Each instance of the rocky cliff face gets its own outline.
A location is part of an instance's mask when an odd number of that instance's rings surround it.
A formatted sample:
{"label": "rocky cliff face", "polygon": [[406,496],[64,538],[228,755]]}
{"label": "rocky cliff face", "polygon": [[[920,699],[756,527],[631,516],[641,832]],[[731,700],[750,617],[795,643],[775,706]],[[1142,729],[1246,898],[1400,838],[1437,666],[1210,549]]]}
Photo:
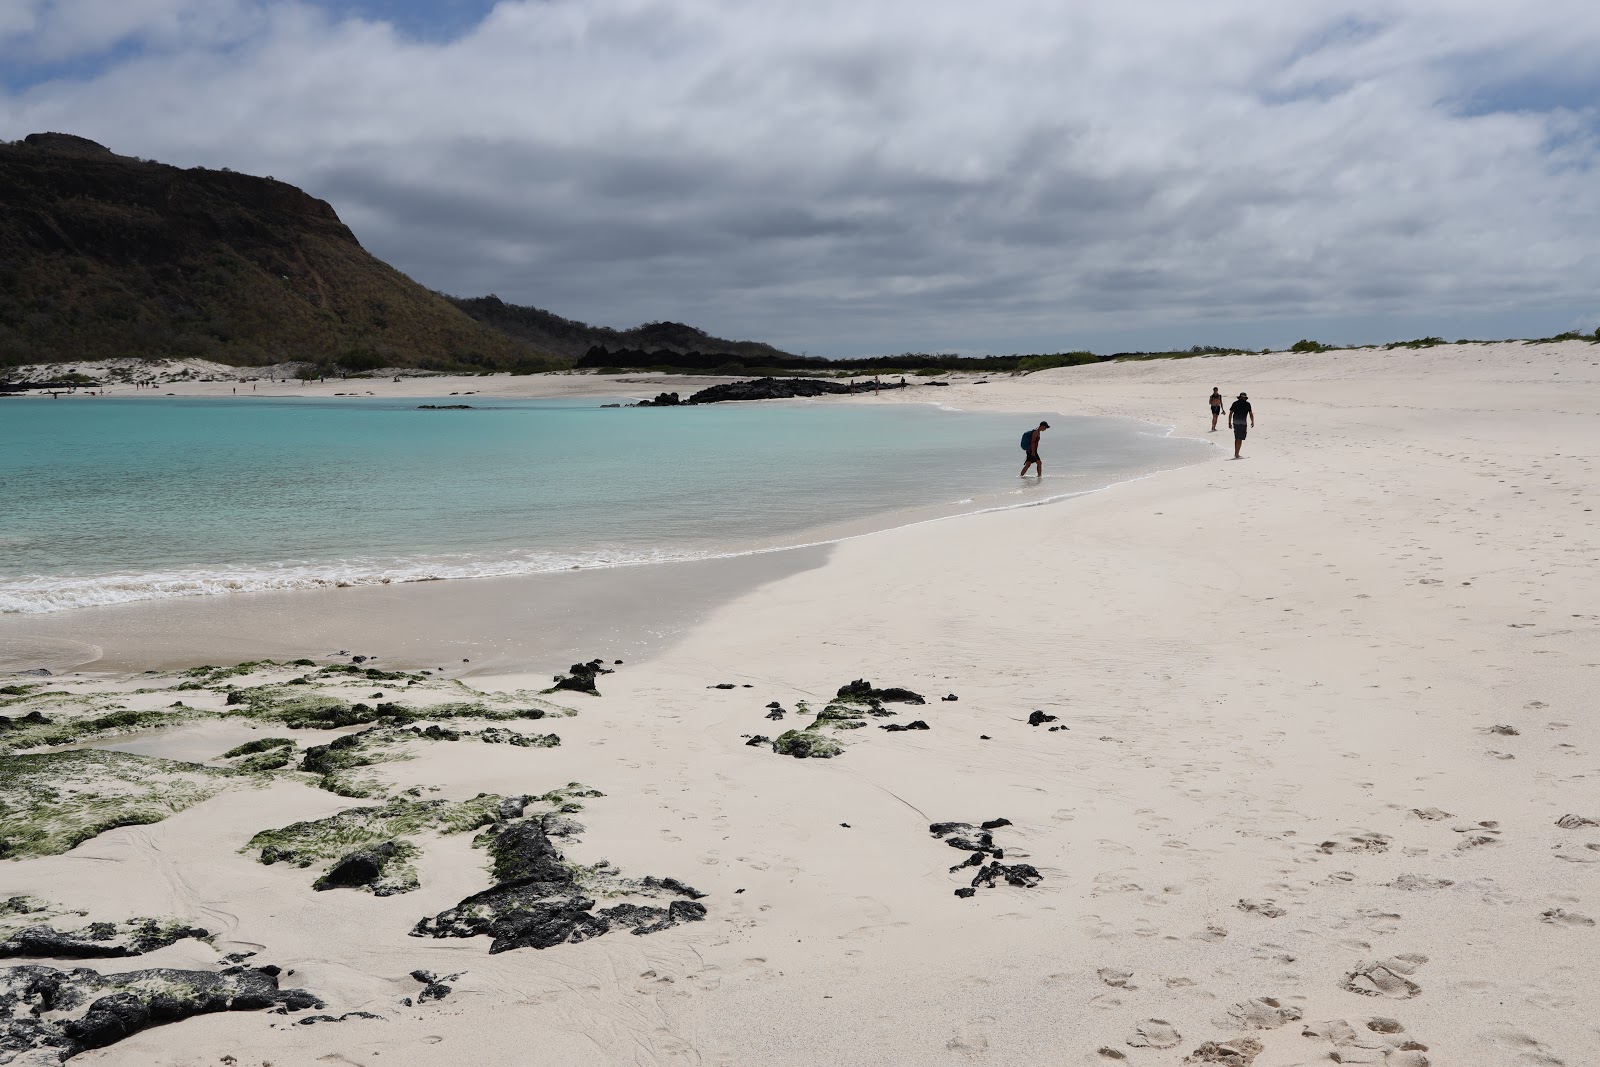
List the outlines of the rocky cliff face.
{"label": "rocky cliff face", "polygon": [[120,156],[91,140],[50,132],[0,146],[0,365],[127,356],[193,356],[246,366],[297,359],[373,366],[494,367],[550,365],[546,350],[487,327],[365,251],[330,205],[284,182],[222,170],[186,169]]}

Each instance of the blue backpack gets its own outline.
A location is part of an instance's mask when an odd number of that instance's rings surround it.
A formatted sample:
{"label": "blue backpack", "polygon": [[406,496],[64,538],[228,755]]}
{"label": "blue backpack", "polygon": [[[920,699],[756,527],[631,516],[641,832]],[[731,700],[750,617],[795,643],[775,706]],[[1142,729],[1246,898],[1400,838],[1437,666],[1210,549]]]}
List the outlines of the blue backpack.
{"label": "blue backpack", "polygon": [[1031,429],[1023,434],[1021,440],[1021,446],[1024,450],[1031,451],[1033,446],[1033,436],[1035,431]]}

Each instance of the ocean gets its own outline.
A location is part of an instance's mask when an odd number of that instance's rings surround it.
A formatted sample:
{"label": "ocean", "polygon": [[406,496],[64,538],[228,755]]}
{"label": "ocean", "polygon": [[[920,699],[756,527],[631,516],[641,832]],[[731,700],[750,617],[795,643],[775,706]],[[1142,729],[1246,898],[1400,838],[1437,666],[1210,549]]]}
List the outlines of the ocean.
{"label": "ocean", "polygon": [[[1131,421],[1042,413],[999,416],[912,405],[789,402],[654,409],[602,409],[600,400],[197,398],[79,398],[0,400],[0,613],[45,613],[89,606],[198,595],[525,574],[728,556],[824,541],[856,532],[971,511],[1035,504],[1196,461],[1210,448]],[[1042,417],[1053,423],[1044,440],[1045,480],[1019,480],[1021,433]],[[465,402],[472,410],[420,410],[419,405]]]}

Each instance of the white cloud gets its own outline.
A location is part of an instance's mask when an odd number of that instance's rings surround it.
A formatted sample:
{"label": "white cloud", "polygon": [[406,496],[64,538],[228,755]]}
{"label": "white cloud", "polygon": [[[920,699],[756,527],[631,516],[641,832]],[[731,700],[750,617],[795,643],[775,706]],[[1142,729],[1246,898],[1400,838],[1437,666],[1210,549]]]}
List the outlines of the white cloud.
{"label": "white cloud", "polygon": [[94,56],[132,41],[149,47],[212,46],[242,37],[253,27],[247,0],[6,0],[0,7],[0,54],[32,65],[56,63]]}
{"label": "white cloud", "polygon": [[[1284,4],[1249,0],[1098,2],[909,0],[763,5],[734,0],[501,2],[477,29],[449,43],[418,43],[379,23],[336,19],[305,5],[122,0],[123,20],[106,24],[100,38],[136,35],[161,47],[80,81],[47,83],[0,101],[8,130],[61,129],[97,138],[128,154],[271,173],[331,199],[368,246],[430,286],[466,293],[487,292],[617,324],[665,316],[829,352],[939,346],[1002,350],[1073,345],[1078,338],[1189,328],[1197,340],[1249,335],[1251,320],[1452,321],[1492,312],[1592,306],[1597,278],[1596,130],[1587,62],[1600,46],[1600,10],[1566,0],[1519,6],[1434,0]],[[102,0],[46,5],[49,26],[67,23]]]}

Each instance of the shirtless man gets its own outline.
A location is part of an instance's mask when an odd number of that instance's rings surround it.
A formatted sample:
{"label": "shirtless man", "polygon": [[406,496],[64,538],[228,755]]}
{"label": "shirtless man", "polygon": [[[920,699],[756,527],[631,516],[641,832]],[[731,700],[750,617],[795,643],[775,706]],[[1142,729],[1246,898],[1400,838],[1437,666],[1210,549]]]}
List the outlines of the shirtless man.
{"label": "shirtless man", "polygon": [[1222,411],[1223,399],[1219,388],[1214,386],[1213,392],[1209,398],[1209,402],[1211,413],[1211,432],[1215,432],[1217,428],[1217,424]]}
{"label": "shirtless man", "polygon": [[1029,468],[1037,465],[1037,474],[1042,479],[1042,461],[1038,453],[1038,448],[1043,431],[1049,428],[1048,422],[1042,420],[1038,427],[1025,433],[1020,441],[1025,451],[1025,463],[1019,476],[1023,477],[1027,476]]}

